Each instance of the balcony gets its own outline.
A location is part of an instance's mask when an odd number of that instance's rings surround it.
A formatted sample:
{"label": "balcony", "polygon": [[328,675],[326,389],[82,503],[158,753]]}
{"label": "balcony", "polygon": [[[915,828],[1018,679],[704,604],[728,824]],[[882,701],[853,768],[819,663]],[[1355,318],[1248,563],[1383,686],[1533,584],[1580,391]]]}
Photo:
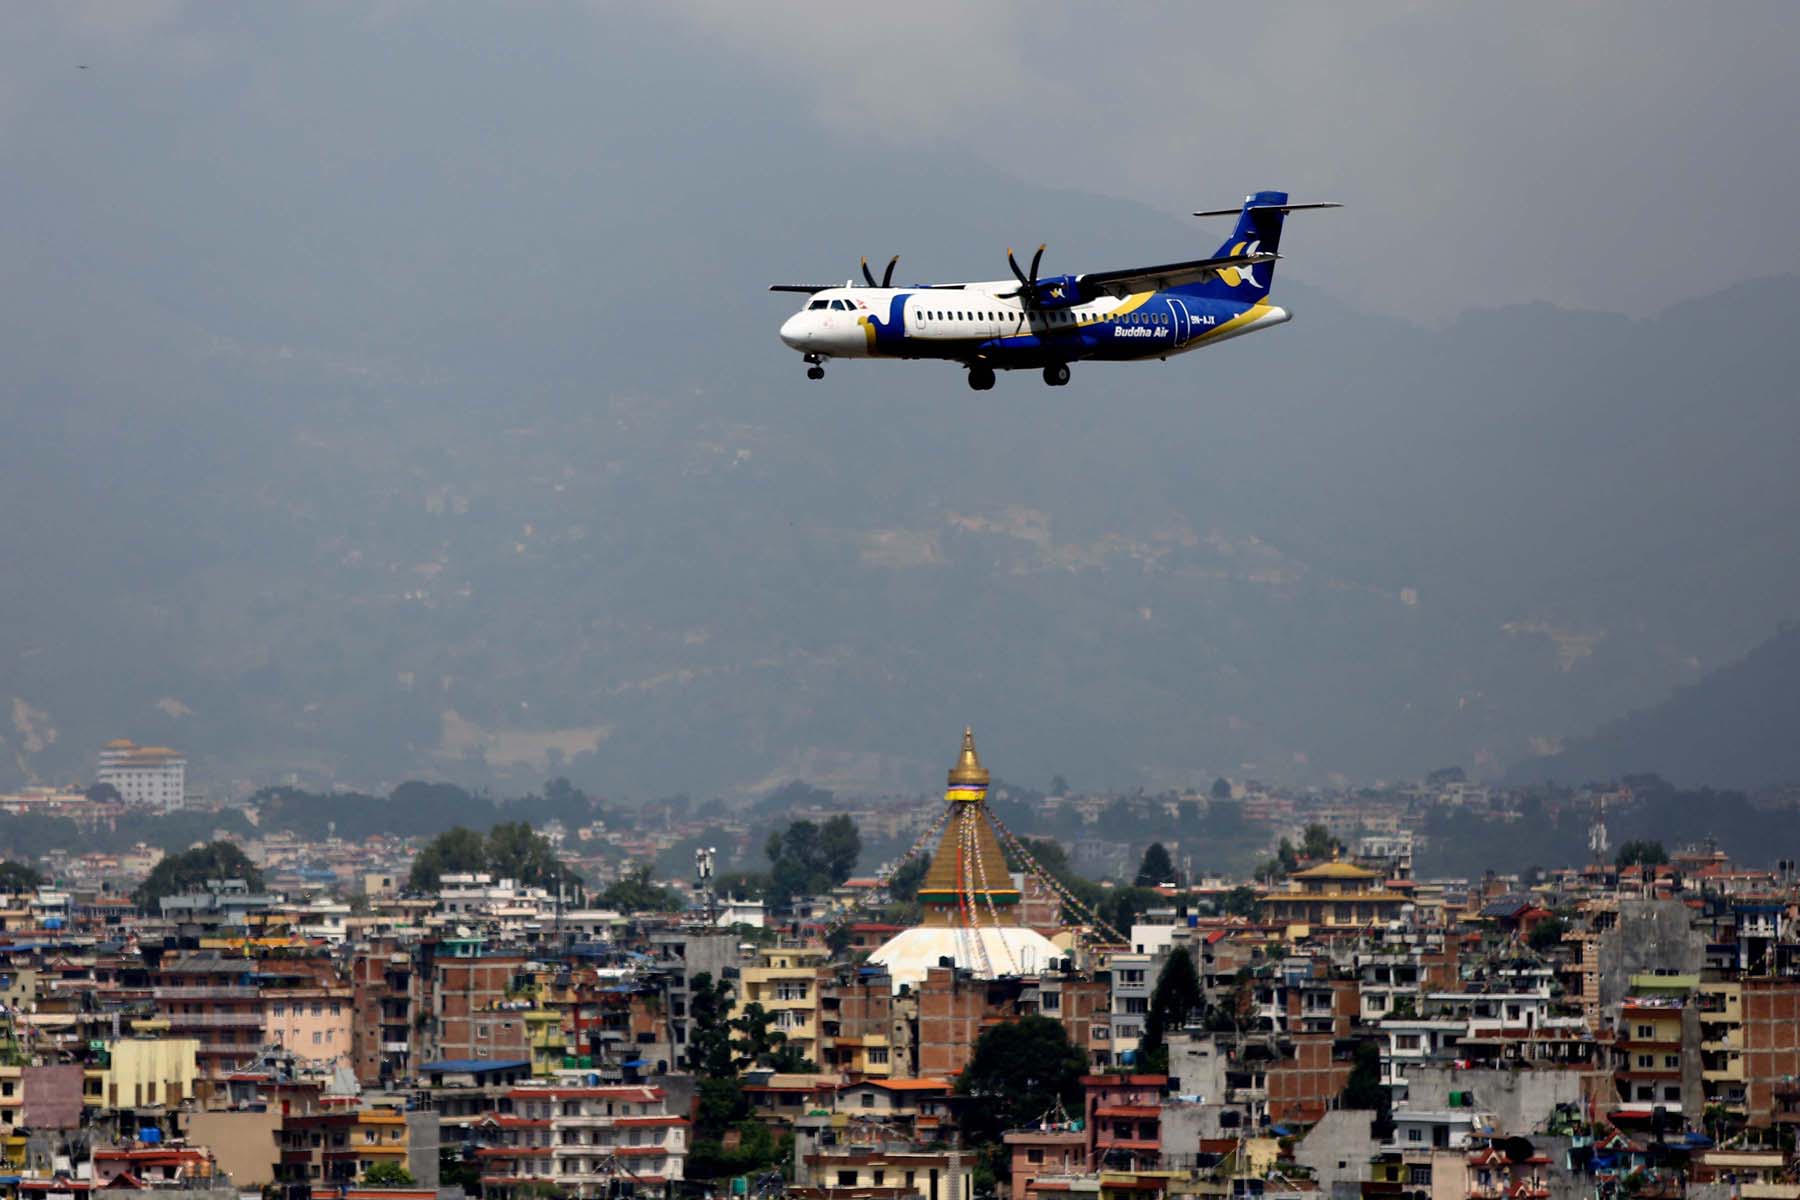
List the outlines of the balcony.
{"label": "balcony", "polygon": [[263,1019],[260,1012],[229,1012],[196,1014],[176,1013],[165,1014],[162,1018],[174,1029],[191,1028],[249,1028],[262,1029]]}

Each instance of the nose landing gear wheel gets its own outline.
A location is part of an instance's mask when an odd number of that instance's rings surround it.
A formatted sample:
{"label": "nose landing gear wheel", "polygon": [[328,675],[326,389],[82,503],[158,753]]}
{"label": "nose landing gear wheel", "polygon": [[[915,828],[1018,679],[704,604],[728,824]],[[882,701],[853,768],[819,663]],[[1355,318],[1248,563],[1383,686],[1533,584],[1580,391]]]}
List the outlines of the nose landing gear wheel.
{"label": "nose landing gear wheel", "polygon": [[808,368],[806,374],[808,379],[816,381],[824,378],[825,372],[823,366],[815,365]]}
{"label": "nose landing gear wheel", "polygon": [[991,368],[977,365],[969,368],[968,383],[972,390],[983,391],[993,388],[995,381],[995,373]]}
{"label": "nose landing gear wheel", "polygon": [[1062,386],[1068,384],[1070,377],[1070,368],[1065,364],[1050,364],[1043,369],[1044,382],[1050,386]]}

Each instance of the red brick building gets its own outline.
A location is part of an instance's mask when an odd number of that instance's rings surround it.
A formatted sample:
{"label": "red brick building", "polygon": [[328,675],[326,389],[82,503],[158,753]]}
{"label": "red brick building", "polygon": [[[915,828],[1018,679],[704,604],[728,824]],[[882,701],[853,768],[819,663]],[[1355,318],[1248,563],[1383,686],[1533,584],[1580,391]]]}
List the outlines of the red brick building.
{"label": "red brick building", "polygon": [[1776,1091],[1778,1085],[1794,1086],[1792,1081],[1800,1077],[1800,980],[1769,977],[1747,977],[1741,980],[1741,1005],[1746,1114],[1750,1125],[1769,1127],[1777,1110]]}
{"label": "red brick building", "polygon": [[1165,1075],[1089,1076],[1083,1078],[1089,1158],[1098,1169],[1130,1171],[1155,1168],[1161,1153],[1161,1107],[1163,1091],[1169,1083],[1166,1074]]}
{"label": "red brick building", "polygon": [[[1297,1034],[1292,1037],[1293,1056],[1270,1064],[1266,1071],[1269,1118],[1278,1123],[1291,1122],[1309,1124],[1318,1122],[1344,1088],[1352,1067],[1349,1056],[1337,1056],[1333,1034]],[[1350,994],[1350,1005],[1354,1011],[1355,993],[1353,989]]]}

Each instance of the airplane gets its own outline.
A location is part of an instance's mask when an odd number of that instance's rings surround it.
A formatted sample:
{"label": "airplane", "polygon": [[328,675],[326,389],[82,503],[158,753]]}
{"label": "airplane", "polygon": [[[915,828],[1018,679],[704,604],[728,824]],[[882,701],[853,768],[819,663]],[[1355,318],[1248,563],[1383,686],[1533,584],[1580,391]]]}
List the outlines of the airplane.
{"label": "airplane", "polygon": [[779,328],[780,341],[803,354],[809,380],[823,379],[825,363],[834,358],[942,359],[963,364],[972,390],[992,389],[998,370],[1039,369],[1048,386],[1067,385],[1072,361],[1159,360],[1289,321],[1291,313],[1267,302],[1284,218],[1293,211],[1342,207],[1333,203],[1289,204],[1286,192],[1264,191],[1247,196],[1242,208],[1196,212],[1195,217],[1238,216],[1237,227],[1212,257],[1139,268],[1040,277],[1041,244],[1026,271],[1008,250],[1014,280],[897,286],[891,283],[898,256],[890,260],[878,282],[864,258],[862,282],[841,285],[772,284],[770,291],[806,294],[808,301]]}

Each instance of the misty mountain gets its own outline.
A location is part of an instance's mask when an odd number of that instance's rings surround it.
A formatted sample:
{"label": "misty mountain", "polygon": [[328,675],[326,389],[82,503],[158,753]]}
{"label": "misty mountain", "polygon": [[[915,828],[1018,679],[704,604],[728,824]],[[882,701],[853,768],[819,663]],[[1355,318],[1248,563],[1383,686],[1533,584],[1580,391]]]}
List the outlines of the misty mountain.
{"label": "misty mountain", "polygon": [[[1540,304],[1402,322],[1357,307],[1357,279],[1306,279],[1307,246],[1358,235],[1355,207],[1291,224],[1274,294],[1295,323],[1163,365],[1078,366],[1067,389],[1020,374],[979,396],[943,364],[837,364],[815,385],[773,335],[792,300],[763,293],[766,282],[849,277],[859,256],[902,252],[902,278],[995,278],[1007,246],[1049,240],[1046,269],[1077,270],[1208,253],[1225,231],[989,168],[956,149],[906,150],[851,136],[796,136],[778,95],[743,104],[744,68],[703,44],[692,87],[663,88],[647,59],[550,53],[493,106],[479,84],[514,34],[498,13],[478,54],[462,41],[427,47],[465,86],[422,92],[389,75],[379,36],[348,46],[336,88],[303,123],[283,114],[285,57],[181,78],[160,107],[135,104],[129,64],[85,80],[54,121],[19,120],[4,154],[14,219],[0,235],[0,422],[0,687],[8,780],[83,777],[107,737],[176,744],[209,782],[385,785],[414,775],[529,787],[556,773],[606,797],[752,789],[797,776],[838,788],[930,786],[966,722],[997,771],[1032,782],[1060,772],[1077,786],[1390,777],[1460,761],[1486,774],[1731,662],[1796,609],[1800,564],[1793,554],[1797,278],[1745,284],[1638,321]],[[552,118],[573,104],[602,115],[575,140]],[[1398,247],[1392,271],[1430,272],[1430,247]],[[1231,195],[1286,180],[1220,180]]]}
{"label": "misty mountain", "polygon": [[1800,696],[1793,683],[1800,675],[1800,625],[1789,624],[1739,661],[1714,670],[1660,702],[1609,722],[1591,735],[1574,740],[1560,753],[1519,763],[1508,776],[1519,783],[1606,781],[1632,774],[1653,773],[1677,782],[1710,781],[1729,787],[1751,789],[1800,781]]}

